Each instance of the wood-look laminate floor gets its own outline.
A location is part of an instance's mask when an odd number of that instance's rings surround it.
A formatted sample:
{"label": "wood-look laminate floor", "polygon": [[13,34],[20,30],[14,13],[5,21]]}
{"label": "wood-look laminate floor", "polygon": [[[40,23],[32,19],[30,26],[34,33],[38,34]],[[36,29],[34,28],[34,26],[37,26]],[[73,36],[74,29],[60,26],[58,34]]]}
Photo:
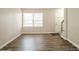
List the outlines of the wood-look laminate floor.
{"label": "wood-look laminate floor", "polygon": [[54,35],[48,34],[42,35],[38,34],[40,35],[22,35],[12,42],[6,46],[2,49],[0,50],[3,51],[5,50],[10,51],[78,51],[78,49],[72,45],[72,44],[67,41],[63,39],[58,35]]}

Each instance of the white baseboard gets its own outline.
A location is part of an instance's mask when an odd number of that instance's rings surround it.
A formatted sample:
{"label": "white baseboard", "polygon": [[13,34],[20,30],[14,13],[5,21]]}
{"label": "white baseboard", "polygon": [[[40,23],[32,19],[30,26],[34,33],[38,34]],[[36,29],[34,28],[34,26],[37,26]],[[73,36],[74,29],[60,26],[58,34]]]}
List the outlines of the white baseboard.
{"label": "white baseboard", "polygon": [[0,45],[0,49],[1,49],[6,46],[6,45],[10,43],[14,40],[22,34],[20,34],[18,35],[5,43],[1,46]]}
{"label": "white baseboard", "polygon": [[79,45],[76,44],[72,41],[68,39],[66,40],[68,41],[73,45],[79,49]]}
{"label": "white baseboard", "polygon": [[49,34],[54,32],[22,32],[22,34]]}
{"label": "white baseboard", "polygon": [[60,36],[65,40],[66,40],[71,43],[71,44],[79,49],[79,45],[75,44],[74,42],[69,39],[66,38],[61,35]]}
{"label": "white baseboard", "polygon": [[65,40],[67,40],[67,38],[61,35],[60,36]]}

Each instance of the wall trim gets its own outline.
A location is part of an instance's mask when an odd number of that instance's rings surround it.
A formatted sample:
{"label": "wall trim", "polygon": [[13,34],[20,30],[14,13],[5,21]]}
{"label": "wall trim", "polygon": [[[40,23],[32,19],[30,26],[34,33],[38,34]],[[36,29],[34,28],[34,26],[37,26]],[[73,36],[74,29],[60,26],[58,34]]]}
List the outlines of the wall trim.
{"label": "wall trim", "polygon": [[55,32],[22,32],[22,34],[48,34],[53,33]]}
{"label": "wall trim", "polygon": [[60,35],[63,39],[68,41],[69,42],[74,46],[78,48],[76,49],[79,49],[79,45],[75,44],[74,42],[67,38],[62,36],[63,35]]}
{"label": "wall trim", "polygon": [[61,35],[59,36],[65,40],[67,40],[67,38]]}
{"label": "wall trim", "polygon": [[76,44],[72,41],[68,39],[66,40],[68,41],[73,45],[79,49],[79,45]]}
{"label": "wall trim", "polygon": [[14,40],[22,34],[20,34],[16,36],[10,40],[6,42],[1,46],[0,45],[0,49],[1,49],[6,46],[6,45],[10,43]]}

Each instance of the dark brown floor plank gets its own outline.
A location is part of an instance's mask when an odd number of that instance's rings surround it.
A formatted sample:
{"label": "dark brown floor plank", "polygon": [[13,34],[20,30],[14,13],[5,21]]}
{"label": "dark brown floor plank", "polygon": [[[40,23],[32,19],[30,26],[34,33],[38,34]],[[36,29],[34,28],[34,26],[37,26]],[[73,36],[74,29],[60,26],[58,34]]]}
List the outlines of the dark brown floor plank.
{"label": "dark brown floor plank", "polygon": [[63,39],[58,35],[53,35],[49,34],[39,35],[41,34],[37,35],[22,35],[12,42],[6,46],[2,49],[0,50],[3,51],[5,50],[10,51],[77,51],[79,50],[67,41]]}

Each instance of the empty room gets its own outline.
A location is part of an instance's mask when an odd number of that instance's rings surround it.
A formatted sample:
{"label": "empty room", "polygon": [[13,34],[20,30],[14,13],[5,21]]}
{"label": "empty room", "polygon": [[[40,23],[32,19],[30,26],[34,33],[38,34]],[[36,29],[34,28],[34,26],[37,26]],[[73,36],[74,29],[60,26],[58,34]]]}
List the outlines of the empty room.
{"label": "empty room", "polygon": [[0,8],[0,51],[79,51],[79,30],[78,32],[79,28],[79,8]]}

